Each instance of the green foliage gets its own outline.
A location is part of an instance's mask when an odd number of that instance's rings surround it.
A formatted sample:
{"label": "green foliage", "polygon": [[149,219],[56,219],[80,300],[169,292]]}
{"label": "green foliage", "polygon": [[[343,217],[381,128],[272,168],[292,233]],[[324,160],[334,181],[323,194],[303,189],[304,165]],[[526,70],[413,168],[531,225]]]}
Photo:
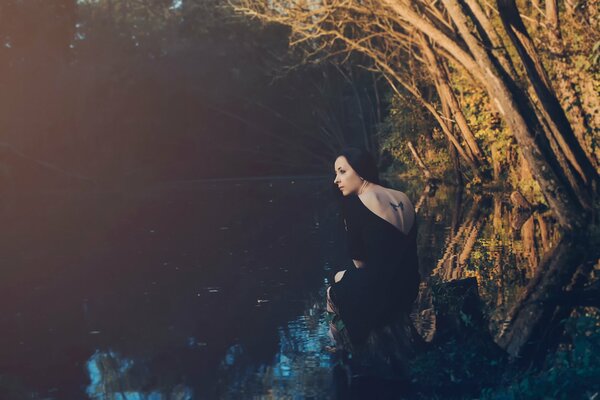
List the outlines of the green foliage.
{"label": "green foliage", "polygon": [[[580,103],[590,96],[590,91],[598,92],[597,82],[600,82],[600,33],[594,27],[594,15],[582,10],[592,7],[580,5],[578,10],[572,13],[561,11],[561,32],[565,50],[560,54],[553,53],[549,47],[549,28],[540,23],[543,17],[536,8],[532,8],[531,2],[519,2],[519,8],[532,17],[526,20],[527,28],[536,45],[536,50],[540,56],[551,81],[555,86],[556,93],[570,119],[575,105],[581,106],[585,115],[587,132],[583,140],[583,144],[589,152],[600,158],[600,147],[598,143],[598,133],[592,106]],[[451,83],[467,121],[484,153],[486,164],[500,174],[497,178],[512,188],[520,190],[533,202],[544,203],[539,185],[522,167],[519,151],[512,133],[507,128],[483,88],[475,83],[462,69],[455,69],[449,64]],[[396,150],[400,163],[410,162],[410,156],[401,142],[411,136],[403,132],[402,119],[403,111],[397,111],[392,122],[394,134],[386,137],[386,146]],[[439,170],[451,170],[451,162],[443,150],[444,157],[426,158]],[[518,74],[517,82],[525,91],[527,87],[526,74],[520,62],[513,62]],[[505,43],[510,43],[498,18],[492,18],[492,24],[496,26]],[[517,61],[519,57],[514,46],[508,46],[506,50],[513,61]],[[570,87],[577,96],[567,97],[568,92],[560,88]],[[406,115],[416,118],[418,114],[406,110]],[[479,183],[477,179],[472,179],[467,185],[475,185]],[[439,146],[437,150],[442,150],[444,146]],[[431,116],[424,116],[432,121]],[[572,119],[572,124],[579,123]],[[565,67],[569,73],[565,75]]]}
{"label": "green foliage", "polygon": [[510,175],[511,186],[516,189],[520,191],[531,203],[546,204],[546,202],[541,191],[539,184],[533,177],[528,177],[524,178],[515,172]]}
{"label": "green foliage", "polygon": [[447,152],[447,142],[439,130],[430,114],[422,107],[413,101],[409,101],[410,97],[401,98],[392,95],[390,102],[389,115],[380,128],[381,151],[387,151],[393,156],[394,160],[392,167],[392,172],[405,174],[420,175],[419,169],[407,145],[410,140],[433,174],[437,176],[444,176],[446,171],[451,167],[450,159]]}
{"label": "green foliage", "polygon": [[484,153],[485,160],[487,165],[492,166],[497,163],[503,172],[510,171],[514,166],[510,163],[511,156],[516,146],[516,143],[512,134],[505,125],[496,109],[491,105],[489,97],[483,88],[476,86],[458,71],[454,71],[452,78],[452,83],[455,90],[458,94],[463,113],[478,142]]}

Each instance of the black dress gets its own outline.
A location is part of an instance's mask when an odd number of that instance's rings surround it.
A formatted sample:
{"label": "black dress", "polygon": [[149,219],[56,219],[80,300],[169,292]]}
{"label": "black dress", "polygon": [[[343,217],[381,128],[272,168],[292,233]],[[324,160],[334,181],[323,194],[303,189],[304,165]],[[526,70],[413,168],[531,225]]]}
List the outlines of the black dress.
{"label": "black dress", "polygon": [[348,254],[353,259],[365,261],[365,266],[361,268],[349,267],[340,282],[332,284],[329,295],[337,314],[341,319],[353,344],[363,343],[371,330],[391,322],[400,314],[409,312],[418,292],[420,278],[418,270],[418,262],[416,240],[416,219],[407,235],[393,225],[367,208],[357,196],[353,195],[343,199],[342,211],[346,225]]}

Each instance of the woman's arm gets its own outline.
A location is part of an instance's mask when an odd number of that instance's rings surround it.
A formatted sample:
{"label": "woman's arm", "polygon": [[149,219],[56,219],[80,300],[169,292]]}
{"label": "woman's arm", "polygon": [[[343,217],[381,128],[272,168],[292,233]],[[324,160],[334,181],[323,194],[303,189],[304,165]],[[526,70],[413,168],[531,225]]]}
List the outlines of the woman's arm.
{"label": "woman's arm", "polygon": [[357,269],[358,268],[363,268],[365,266],[365,262],[361,260],[352,259],[354,260],[352,260]]}

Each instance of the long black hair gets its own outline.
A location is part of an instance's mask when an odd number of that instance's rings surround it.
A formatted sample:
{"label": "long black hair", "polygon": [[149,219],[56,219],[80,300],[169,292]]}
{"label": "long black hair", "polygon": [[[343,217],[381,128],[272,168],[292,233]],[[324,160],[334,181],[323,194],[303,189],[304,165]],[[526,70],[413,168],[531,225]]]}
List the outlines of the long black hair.
{"label": "long black hair", "polygon": [[344,156],[350,165],[357,173],[361,177],[370,182],[379,184],[379,172],[376,164],[371,154],[362,148],[346,147],[339,151],[337,157]]}
{"label": "long black hair", "polygon": [[[370,182],[377,184],[380,184],[379,172],[376,164],[371,154],[363,148],[349,147],[342,148],[336,155],[335,159],[341,156],[345,157],[349,164],[359,176]],[[334,183],[332,187],[334,195],[340,200],[344,197],[341,192]]]}

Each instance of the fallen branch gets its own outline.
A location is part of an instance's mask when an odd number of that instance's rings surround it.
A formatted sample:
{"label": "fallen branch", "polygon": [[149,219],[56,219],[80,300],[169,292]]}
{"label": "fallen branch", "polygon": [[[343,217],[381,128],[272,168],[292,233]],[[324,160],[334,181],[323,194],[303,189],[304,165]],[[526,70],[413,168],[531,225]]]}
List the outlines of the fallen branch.
{"label": "fallen branch", "polygon": [[427,180],[439,180],[435,178],[434,178],[431,173],[430,171],[421,158],[418,154],[416,150],[411,141],[408,141],[407,145],[413,157],[417,163],[419,167],[423,172],[424,173]]}

